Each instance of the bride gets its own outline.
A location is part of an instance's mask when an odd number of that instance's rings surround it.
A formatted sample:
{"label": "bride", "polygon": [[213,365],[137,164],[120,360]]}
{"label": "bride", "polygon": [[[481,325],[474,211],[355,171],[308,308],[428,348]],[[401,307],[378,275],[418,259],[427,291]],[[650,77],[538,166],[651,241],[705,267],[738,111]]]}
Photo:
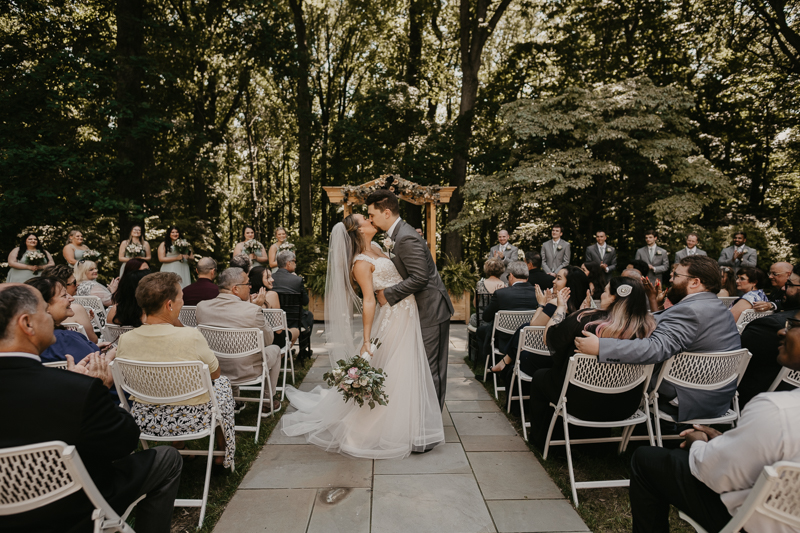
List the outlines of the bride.
{"label": "bride", "polygon": [[[372,353],[371,366],[383,369],[386,376],[384,387],[388,397],[388,406],[377,405],[373,410],[350,402],[346,403],[337,391],[318,387],[307,393],[287,386],[287,397],[299,411],[282,416],[282,432],[289,436],[304,435],[308,442],[332,451],[356,457],[376,459],[391,459],[404,458],[412,452],[425,451],[444,441],[442,418],[423,343],[415,298],[411,296],[392,306],[377,306],[375,291],[400,283],[402,279],[393,263],[372,240],[377,231],[361,214],[353,214],[335,226],[331,233],[325,294],[326,340],[330,350],[331,366],[336,367],[338,361],[366,352]],[[356,341],[354,314],[361,312],[363,332]],[[353,280],[360,286],[363,296],[363,306],[353,290]],[[373,353],[370,349],[370,338],[379,338],[380,345]]]}

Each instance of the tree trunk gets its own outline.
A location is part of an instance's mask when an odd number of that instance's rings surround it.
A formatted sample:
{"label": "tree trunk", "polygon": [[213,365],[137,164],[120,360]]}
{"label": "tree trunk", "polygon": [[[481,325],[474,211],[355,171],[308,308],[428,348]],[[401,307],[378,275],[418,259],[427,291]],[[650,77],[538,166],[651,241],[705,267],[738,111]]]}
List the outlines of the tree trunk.
{"label": "tree trunk", "polygon": [[302,0],[288,0],[293,15],[296,36],[297,52],[297,92],[296,97],[298,128],[299,178],[300,228],[300,236],[313,235],[312,204],[311,184],[312,180],[312,161],[311,142],[312,120],[312,103],[309,85],[310,61],[307,43],[306,28],[302,4]]}
{"label": "tree trunk", "polygon": [[116,53],[117,68],[116,75],[116,98],[119,108],[117,119],[118,139],[116,145],[117,170],[116,191],[119,198],[124,201],[132,201],[139,209],[134,213],[123,211],[119,212],[119,227],[122,239],[126,238],[132,224],[141,224],[144,231],[143,203],[145,195],[143,179],[145,169],[152,159],[152,147],[147,136],[136,132],[147,129],[140,127],[144,119],[144,98],[143,83],[144,71],[141,65],[143,53],[145,0],[118,0],[116,7],[117,32]]}

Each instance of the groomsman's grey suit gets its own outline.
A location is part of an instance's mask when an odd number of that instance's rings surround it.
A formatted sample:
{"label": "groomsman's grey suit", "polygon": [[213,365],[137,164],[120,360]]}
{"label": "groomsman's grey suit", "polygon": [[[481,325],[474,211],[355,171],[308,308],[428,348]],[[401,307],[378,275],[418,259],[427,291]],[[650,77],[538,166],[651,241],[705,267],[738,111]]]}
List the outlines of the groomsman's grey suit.
{"label": "groomsman's grey suit", "polygon": [[595,263],[599,264],[604,263],[608,266],[607,272],[611,273],[616,269],[617,263],[617,256],[615,248],[607,244],[606,244],[604,253],[601,258],[600,247],[598,244],[589,245],[586,250],[585,259],[584,263]]}
{"label": "groomsman's grey suit", "polygon": [[506,268],[510,262],[519,260],[518,257],[518,248],[509,243],[505,244],[506,245],[497,244],[490,249],[489,258],[494,257],[496,252],[502,252],[504,256],[502,260]]}
{"label": "groomsman's grey suit", "polygon": [[[682,352],[711,352],[737,350],[741,348],[741,341],[733,316],[715,294],[708,291],[688,296],[666,310],[655,313],[657,326],[650,337],[644,339],[622,340],[607,338],[599,339],[599,361],[611,363],[658,364]],[[660,399],[665,403],[678,395],[677,421],[720,416],[726,412],[735,393],[737,384],[735,380],[730,384],[714,391],[704,391],[690,390],[664,383],[659,390]]]}
{"label": "groomsman's grey suit", "polygon": [[676,253],[674,263],[678,263],[684,258],[691,255],[706,256],[707,254],[706,252],[696,247],[695,247],[693,253],[688,247],[684,247],[684,248]]}
{"label": "groomsman's grey suit", "polygon": [[735,246],[730,246],[724,249],[723,250],[719,259],[718,262],[720,266],[730,266],[734,271],[734,273],[738,273],[738,270],[743,267],[755,267],[757,262],[757,250],[750,247],[745,244],[743,246],[745,253],[741,259],[734,260],[734,252],[736,248]]}
{"label": "groomsman's grey suit", "polygon": [[394,243],[391,260],[404,280],[397,284],[384,290],[384,296],[390,305],[394,305],[413,294],[417,303],[422,335],[434,384],[441,408],[443,409],[446,389],[450,319],[454,311],[448,292],[443,283],[425,242],[411,225],[400,219],[390,237]]}
{"label": "groomsman's grey suit", "polygon": [[570,243],[561,238],[555,247],[552,239],[547,241],[543,244],[541,249],[542,263],[542,270],[548,274],[554,274],[564,267],[570,265]]}
{"label": "groomsman's grey suit", "polygon": [[648,245],[637,250],[635,257],[636,260],[641,260],[649,265],[653,265],[654,270],[649,270],[647,276],[651,283],[655,283],[657,279],[661,279],[661,274],[668,271],[670,268],[669,256],[666,250],[656,245],[655,248],[652,259],[650,257]]}

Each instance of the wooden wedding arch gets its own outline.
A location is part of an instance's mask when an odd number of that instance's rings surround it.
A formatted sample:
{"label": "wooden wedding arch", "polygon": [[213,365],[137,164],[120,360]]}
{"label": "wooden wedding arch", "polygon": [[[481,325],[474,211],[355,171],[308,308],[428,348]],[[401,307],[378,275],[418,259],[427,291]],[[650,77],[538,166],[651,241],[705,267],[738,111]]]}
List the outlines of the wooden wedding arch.
{"label": "wooden wedding arch", "polygon": [[448,203],[456,187],[430,186],[422,186],[401,178],[395,175],[383,175],[378,178],[358,186],[327,186],[323,187],[331,203],[343,206],[343,219],[351,214],[354,206],[364,204],[367,196],[373,191],[385,187],[388,178],[392,178],[389,187],[399,198],[412,204],[424,206],[425,218],[425,234],[429,249],[435,262],[437,257],[436,240],[436,208],[439,204]]}

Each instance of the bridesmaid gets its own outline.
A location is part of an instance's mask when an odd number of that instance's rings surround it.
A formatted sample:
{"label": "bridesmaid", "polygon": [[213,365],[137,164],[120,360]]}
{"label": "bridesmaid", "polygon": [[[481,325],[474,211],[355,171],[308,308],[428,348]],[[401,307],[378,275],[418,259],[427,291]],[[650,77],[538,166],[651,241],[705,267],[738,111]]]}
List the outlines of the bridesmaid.
{"label": "bridesmaid", "polygon": [[[138,257],[149,263],[151,259],[151,249],[149,243],[143,238],[142,231],[142,227],[138,225],[134,225],[131,229],[128,239],[122,241],[119,249],[118,260],[123,263],[120,268],[120,279],[124,272],[126,264],[129,261],[134,257]],[[127,247],[131,244],[139,244],[143,249],[135,256],[128,252]]]}
{"label": "bridesmaid", "polygon": [[275,232],[275,236],[277,241],[276,243],[272,244],[269,250],[269,266],[272,270],[272,274],[277,271],[277,256],[280,246],[286,242],[288,236],[286,230],[282,227],[278,227]]}
{"label": "bridesmaid", "polygon": [[[27,233],[18,246],[9,253],[8,262],[10,269],[6,282],[11,283],[23,283],[32,277],[39,276],[42,270],[46,267],[55,265],[52,256],[46,251],[42,247],[37,236],[32,233]],[[30,265],[28,258],[28,252],[38,251],[45,255],[47,262],[45,265]]]}
{"label": "bridesmaid", "polygon": [[[233,256],[236,256],[244,253],[244,244],[250,240],[255,239],[255,232],[253,227],[248,225],[244,227],[243,236],[243,241],[236,244],[234,249]],[[265,247],[259,242],[261,244],[261,248],[259,252],[249,254],[251,261],[257,261],[263,264],[270,262]]]}
{"label": "bridesmaid", "polygon": [[68,236],[68,244],[63,249],[62,254],[70,266],[74,266],[82,259],[84,252],[89,251],[89,247],[84,244],[82,233],[78,230],[71,230]]}
{"label": "bridesmaid", "polygon": [[174,248],[174,242],[182,238],[178,227],[172,226],[167,232],[164,241],[158,246],[158,258],[162,265],[161,272],[173,272],[178,274],[181,278],[181,287],[183,288],[191,284],[191,273],[188,261],[195,259],[192,250],[188,255],[178,253]]}

